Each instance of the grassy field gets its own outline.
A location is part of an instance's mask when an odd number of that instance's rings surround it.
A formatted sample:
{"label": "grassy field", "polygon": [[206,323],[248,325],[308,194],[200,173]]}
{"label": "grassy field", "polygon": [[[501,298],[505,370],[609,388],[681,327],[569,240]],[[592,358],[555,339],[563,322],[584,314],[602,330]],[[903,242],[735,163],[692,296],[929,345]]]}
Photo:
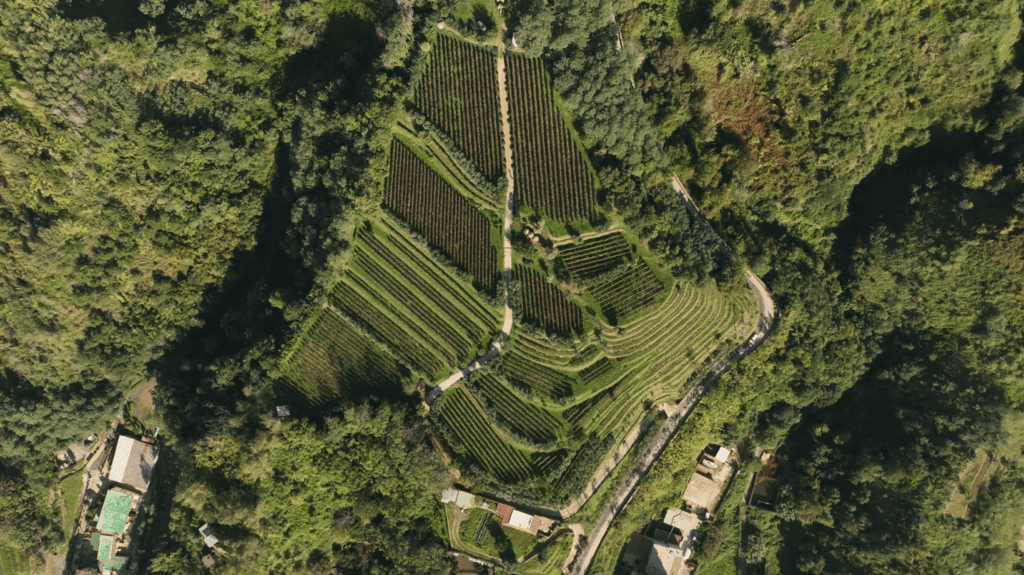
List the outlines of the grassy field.
{"label": "grassy field", "polygon": [[0,571],[5,575],[40,575],[44,572],[40,561],[35,557],[0,546]]}
{"label": "grassy field", "polygon": [[69,534],[75,522],[78,503],[83,485],[83,473],[79,472],[66,478],[61,482],[62,496],[64,505],[66,512],[64,522],[64,532]]}
{"label": "grassy field", "polygon": [[542,562],[538,556],[519,564],[519,573],[533,575],[557,575],[561,573],[562,566],[568,557],[573,541],[573,533],[568,533],[547,547],[546,559]]}
{"label": "grassy field", "polygon": [[464,546],[471,550],[493,557],[508,559],[523,557],[531,551],[537,544],[535,536],[502,524],[500,516],[482,509],[472,509],[460,525],[459,538]]}

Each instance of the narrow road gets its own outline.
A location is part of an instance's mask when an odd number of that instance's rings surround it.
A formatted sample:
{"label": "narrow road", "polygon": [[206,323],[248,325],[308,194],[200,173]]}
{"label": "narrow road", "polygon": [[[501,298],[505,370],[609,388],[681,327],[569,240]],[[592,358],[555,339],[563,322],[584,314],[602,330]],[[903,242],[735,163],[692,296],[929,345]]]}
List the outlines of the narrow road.
{"label": "narrow road", "polygon": [[425,399],[429,405],[447,389],[500,354],[500,352],[509,339],[513,323],[509,286],[512,278],[512,252],[511,241],[514,199],[514,185],[510,120],[503,48],[498,57],[496,66],[499,91],[499,100],[503,142],[503,150],[507,183],[505,210],[503,221],[503,270],[505,309],[502,330],[496,337],[492,346],[487,352],[439,384]]}
{"label": "narrow road", "polygon": [[[747,286],[756,295],[759,311],[759,321],[754,334],[727,357],[719,361],[701,381],[677,404],[660,430],[626,479],[609,502],[596,523],[581,554],[572,571],[572,575],[584,575],[589,568],[614,519],[627,505],[640,481],[648,472],[680,427],[684,424],[703,395],[730,367],[754,350],[771,332],[775,324],[776,307],[763,282],[752,271],[747,270]],[[678,178],[674,176],[673,187],[685,199],[687,207],[701,223],[714,233],[713,229],[702,216]],[[734,255],[731,249],[719,239],[730,255]]]}

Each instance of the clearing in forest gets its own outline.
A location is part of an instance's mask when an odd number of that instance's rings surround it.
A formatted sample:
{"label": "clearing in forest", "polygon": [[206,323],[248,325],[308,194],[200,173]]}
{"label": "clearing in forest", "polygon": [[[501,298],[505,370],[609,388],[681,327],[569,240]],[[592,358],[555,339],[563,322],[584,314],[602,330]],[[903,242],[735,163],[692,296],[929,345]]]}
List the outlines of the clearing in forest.
{"label": "clearing in forest", "polygon": [[[710,364],[752,334],[758,318],[756,304],[746,291],[721,291],[711,282],[700,286],[676,279],[610,206],[596,204],[596,179],[557,106],[543,62],[505,53],[505,63],[517,211],[511,215],[512,261],[519,262],[510,271],[514,325],[498,356],[436,396],[429,412],[432,433],[460,468],[463,482],[511,498],[556,506],[574,500],[609,453],[645,419],[655,417],[657,404],[680,399]],[[438,384],[488,351],[501,325],[504,306],[500,263],[504,190],[480,178],[486,147],[457,143],[461,126],[496,126],[489,103],[458,108],[458,124],[432,94],[439,77],[472,78],[468,85],[499,87],[490,54],[436,32],[428,70],[411,103],[433,117],[427,121],[412,108],[398,119],[380,211],[365,215],[352,231],[343,269],[323,298],[324,309],[311,319],[283,356],[284,391],[315,406],[359,396],[409,392],[422,380],[428,387]],[[477,90],[473,97],[484,103],[501,98]],[[486,69],[495,74],[493,81],[473,71]],[[463,151],[476,163],[468,166]]]}

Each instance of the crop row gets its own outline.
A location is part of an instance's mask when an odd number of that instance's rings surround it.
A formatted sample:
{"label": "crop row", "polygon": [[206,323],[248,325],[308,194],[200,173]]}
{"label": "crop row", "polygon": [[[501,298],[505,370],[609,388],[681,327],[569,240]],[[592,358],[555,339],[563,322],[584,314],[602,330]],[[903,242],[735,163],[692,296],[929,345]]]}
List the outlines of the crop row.
{"label": "crop row", "polygon": [[598,274],[620,265],[629,258],[631,251],[629,244],[621,233],[617,232],[575,244],[569,244],[559,247],[559,253],[568,269],[577,276],[584,277]]}
{"label": "crop row", "polygon": [[470,273],[488,293],[493,293],[498,269],[497,251],[491,243],[492,223],[397,139],[392,144],[391,167],[384,196],[385,204],[461,267]]}
{"label": "crop row", "polygon": [[440,34],[415,97],[415,104],[432,123],[445,132],[479,169],[484,176],[493,180],[502,175],[503,159],[501,143],[499,95],[495,57],[482,49]]}
{"label": "crop row", "polygon": [[506,481],[516,481],[529,477],[533,470],[530,464],[520,452],[506,443],[498,436],[466,390],[457,388],[446,393],[440,410],[440,418],[455,433],[459,440],[475,460],[501,480]]}
{"label": "crop row", "polygon": [[601,357],[599,360],[583,369],[579,373],[582,382],[587,385],[592,383],[612,371],[614,367],[607,357]]}
{"label": "crop row", "polygon": [[623,319],[653,302],[664,290],[664,286],[645,262],[641,260],[638,264],[628,271],[614,278],[591,289],[591,293],[601,306],[603,312],[610,322]]}
{"label": "crop row", "polygon": [[554,440],[561,426],[558,420],[545,410],[523,401],[496,378],[489,374],[483,374],[477,380],[484,395],[499,417],[518,434],[537,443],[544,443]]}
{"label": "crop row", "polygon": [[352,278],[350,273],[343,282],[339,282],[332,291],[332,301],[342,312],[356,319],[378,338],[392,347],[403,360],[426,375],[438,374],[444,367],[446,363],[437,351],[424,346],[423,336],[417,337],[407,325],[399,325],[373,303],[373,298],[365,296],[363,292],[348,283]]}
{"label": "crop row", "polygon": [[573,385],[573,380],[566,375],[530,361],[517,354],[514,349],[502,360],[505,372],[511,382],[521,384],[540,394],[556,399],[564,398],[572,395]]}
{"label": "crop row", "polygon": [[423,282],[415,284],[426,293],[433,293],[437,299],[450,300],[453,305],[459,305],[470,316],[484,326],[490,326],[498,321],[499,317],[493,309],[485,306],[474,291],[463,286],[458,279],[444,270],[429,253],[417,247],[395,226],[386,218],[383,222],[389,233],[386,241],[364,236],[364,241],[383,259],[399,270],[412,281],[414,277],[421,278]]}
{"label": "crop row", "polygon": [[[359,270],[411,313],[411,317],[403,313],[403,317],[412,320],[410,323],[421,325],[439,338],[450,348],[456,352],[456,356],[460,361],[474,352],[479,344],[468,329],[455,327],[453,319],[437,307],[421,298],[370,256],[362,249],[355,249],[352,263]],[[398,309],[399,314],[405,310]]]}
{"label": "crop row", "polygon": [[581,309],[567,298],[557,287],[546,281],[544,277],[526,267],[516,265],[516,275],[520,282],[523,298],[523,314],[525,319],[561,334],[581,333],[583,329],[583,314]]}
{"label": "crop row", "polygon": [[564,222],[592,218],[596,201],[594,181],[589,171],[585,160],[554,103],[552,89],[541,60],[509,54],[506,58],[513,150],[517,201],[542,210],[556,220]]}
{"label": "crop row", "polygon": [[398,364],[372,341],[357,331],[342,318],[329,310],[324,310],[314,321],[294,353],[282,367],[288,381],[313,405],[336,399],[371,393],[392,393],[400,390],[400,372]]}

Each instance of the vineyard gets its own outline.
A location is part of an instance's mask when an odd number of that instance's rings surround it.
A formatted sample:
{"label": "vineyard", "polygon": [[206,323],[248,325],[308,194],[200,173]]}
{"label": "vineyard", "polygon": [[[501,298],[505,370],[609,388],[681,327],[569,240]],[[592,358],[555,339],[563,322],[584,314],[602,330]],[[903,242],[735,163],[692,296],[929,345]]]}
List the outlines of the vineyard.
{"label": "vineyard", "polygon": [[651,304],[664,290],[664,286],[646,263],[642,260],[637,264],[627,271],[593,288],[590,292],[599,304],[610,323],[614,324],[625,319],[632,314]]}
{"label": "vineyard", "polygon": [[397,139],[392,144],[391,165],[384,196],[384,203],[431,243],[474,277],[485,292],[494,293],[497,277],[499,272],[497,251],[492,243],[492,231],[495,225]]}
{"label": "vineyard", "polygon": [[288,388],[285,393],[313,407],[344,399],[351,399],[373,394],[384,395],[395,395],[402,392],[401,383],[403,372],[408,371],[341,317],[327,309],[315,319],[305,335],[282,364]]}
{"label": "vineyard", "polygon": [[559,334],[583,334],[583,311],[572,302],[554,285],[543,276],[523,266],[516,265],[516,276],[521,286],[523,302],[523,319]]}
{"label": "vineyard", "polygon": [[619,232],[612,233],[578,243],[559,246],[558,251],[563,261],[572,274],[578,277],[587,277],[600,274],[629,261],[631,254],[630,246],[623,235]]}
{"label": "vineyard", "polygon": [[501,176],[503,168],[496,63],[495,57],[484,49],[454,39],[448,35],[440,34],[433,48],[428,65],[414,97],[414,103],[430,121],[446,133],[477,167],[483,175],[493,180]]}
{"label": "vineyard", "polygon": [[492,474],[501,481],[514,483],[529,478],[535,470],[521,451],[512,447],[497,434],[486,416],[469,393],[464,388],[456,388],[445,394],[432,411],[432,415],[442,421],[451,432],[469,460]]}
{"label": "vineyard", "polygon": [[559,221],[589,220],[593,217],[596,200],[595,184],[584,157],[554,103],[553,92],[542,61],[509,54],[506,59],[517,200]]}
{"label": "vineyard", "polygon": [[429,256],[392,227],[389,235],[384,229],[364,230],[357,233],[347,273],[331,292],[331,301],[335,308],[361,325],[376,338],[389,346],[400,358],[422,374],[434,378],[441,376],[475,356],[488,341],[497,319],[470,291],[458,286],[458,282],[439,266],[430,261]]}

